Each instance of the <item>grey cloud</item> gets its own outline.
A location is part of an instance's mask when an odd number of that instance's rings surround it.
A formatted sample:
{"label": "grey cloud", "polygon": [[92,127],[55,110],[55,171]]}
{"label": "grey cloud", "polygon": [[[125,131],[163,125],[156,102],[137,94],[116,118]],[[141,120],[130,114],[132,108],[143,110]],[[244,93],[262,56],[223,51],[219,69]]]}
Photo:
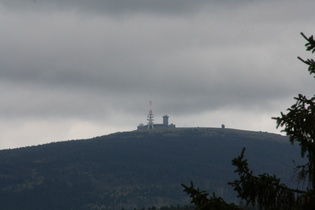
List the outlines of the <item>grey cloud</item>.
{"label": "grey cloud", "polygon": [[236,1],[139,1],[22,1],[1,1],[0,26],[0,86],[2,91],[0,95],[3,101],[0,105],[0,113],[4,118],[13,121],[23,121],[22,125],[27,124],[28,120],[39,122],[44,119],[51,126],[60,121],[77,122],[75,126],[80,127],[83,121],[94,122],[95,127],[108,126],[121,130],[132,127],[145,120],[148,99],[154,100],[154,110],[157,115],[170,114],[176,119],[191,117],[190,122],[200,122],[193,117],[214,115],[213,119],[216,123],[220,121],[220,112],[228,110],[229,116],[224,117],[238,118],[245,113],[248,121],[270,114],[269,118],[276,112],[284,111],[288,106],[287,101],[300,92],[312,95],[315,87],[313,80],[308,74],[305,66],[297,60],[295,56],[311,57],[304,49],[304,41],[298,32],[304,31],[310,36],[314,18],[310,9],[315,3],[306,0],[306,8],[300,6],[301,2],[289,1],[283,6],[281,1]]}
{"label": "grey cloud", "polygon": [[119,0],[115,1],[109,0],[92,0],[88,1],[80,0],[69,0],[65,1],[59,0],[54,1],[46,0],[3,0],[2,4],[7,7],[17,9],[30,9],[34,10],[39,9],[50,9],[62,11],[65,10],[69,10],[76,11],[82,13],[91,13],[106,14],[116,16],[127,15],[131,14],[140,13],[152,15],[162,14],[167,15],[186,15],[190,13],[195,14],[201,8],[205,6],[212,5],[225,5],[236,6],[245,2],[253,2],[250,0],[237,0],[239,1],[231,0],[220,1],[216,0],[197,0],[193,1],[187,0],[136,0],[132,1],[126,0]]}

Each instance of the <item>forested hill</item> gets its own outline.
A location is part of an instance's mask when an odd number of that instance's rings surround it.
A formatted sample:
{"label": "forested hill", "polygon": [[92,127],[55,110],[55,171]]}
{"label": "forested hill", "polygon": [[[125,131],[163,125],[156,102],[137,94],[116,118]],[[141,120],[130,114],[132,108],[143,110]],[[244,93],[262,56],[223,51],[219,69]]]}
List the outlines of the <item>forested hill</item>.
{"label": "forested hill", "polygon": [[293,160],[299,161],[299,148],[291,145],[286,137],[276,134],[217,128],[178,128],[174,129],[136,131],[117,133],[85,140],[77,140],[9,150],[0,150],[0,197],[1,209],[127,209],[166,205],[189,204],[189,198],[182,190],[181,183],[188,184],[192,181],[200,188],[232,200],[235,196],[227,182],[232,181],[235,177],[231,163],[231,159],[239,155],[243,147],[246,147],[245,155],[249,160],[249,166],[257,173],[268,172],[282,177],[286,182],[290,182],[292,177]]}

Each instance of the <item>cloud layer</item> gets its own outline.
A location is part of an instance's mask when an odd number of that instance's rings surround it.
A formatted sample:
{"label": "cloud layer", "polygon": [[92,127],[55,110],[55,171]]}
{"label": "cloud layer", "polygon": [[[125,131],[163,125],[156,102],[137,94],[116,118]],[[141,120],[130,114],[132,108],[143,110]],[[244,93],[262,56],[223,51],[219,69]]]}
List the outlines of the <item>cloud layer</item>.
{"label": "cloud layer", "polygon": [[231,128],[276,132],[274,123],[270,118],[282,112],[293,103],[292,97],[300,93],[312,96],[315,87],[313,78],[307,74],[306,66],[297,60],[296,56],[310,57],[303,47],[305,42],[299,33],[304,32],[311,36],[315,17],[312,10],[315,5],[312,1],[206,1],[186,1],[180,0],[162,1],[101,1],[95,0],[87,1],[5,0],[0,2],[0,90],[2,101],[0,105],[1,120],[0,148],[16,147],[69,139],[86,138],[118,131],[135,129],[138,123],[145,123],[148,108],[147,101],[153,100],[153,109],[159,122],[162,114],[170,114],[170,121],[179,126],[203,126],[218,127],[222,123]]}

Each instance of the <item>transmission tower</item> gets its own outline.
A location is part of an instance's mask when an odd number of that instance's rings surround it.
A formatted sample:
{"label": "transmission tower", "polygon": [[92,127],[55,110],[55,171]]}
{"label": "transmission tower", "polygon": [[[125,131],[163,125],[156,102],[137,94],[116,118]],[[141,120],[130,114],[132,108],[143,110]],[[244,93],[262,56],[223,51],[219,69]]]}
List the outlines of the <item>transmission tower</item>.
{"label": "transmission tower", "polygon": [[152,102],[150,99],[149,104],[149,112],[147,116],[147,118],[148,124],[147,129],[154,129],[154,125],[153,120],[154,122],[154,116],[152,112]]}

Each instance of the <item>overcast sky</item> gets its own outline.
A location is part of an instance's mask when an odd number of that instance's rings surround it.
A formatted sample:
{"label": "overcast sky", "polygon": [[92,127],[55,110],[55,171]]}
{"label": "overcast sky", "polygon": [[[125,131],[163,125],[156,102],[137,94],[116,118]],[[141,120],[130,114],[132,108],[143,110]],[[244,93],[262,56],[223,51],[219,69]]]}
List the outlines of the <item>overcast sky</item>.
{"label": "overcast sky", "polygon": [[315,13],[314,15],[315,1],[308,0],[141,0],[0,0],[0,136],[0,149],[35,145],[66,140],[90,138],[120,131],[135,130],[139,123],[147,124],[148,101],[152,100],[156,123],[161,123],[163,114],[168,114],[170,123],[174,123],[178,127],[220,127],[222,123],[229,128],[280,133],[271,117],[276,116],[293,104],[293,97],[300,93],[313,97],[315,86],[314,78],[308,74],[307,67],[295,57],[311,58],[312,54],[305,52],[304,41],[299,32],[303,32],[308,36],[314,34]]}

